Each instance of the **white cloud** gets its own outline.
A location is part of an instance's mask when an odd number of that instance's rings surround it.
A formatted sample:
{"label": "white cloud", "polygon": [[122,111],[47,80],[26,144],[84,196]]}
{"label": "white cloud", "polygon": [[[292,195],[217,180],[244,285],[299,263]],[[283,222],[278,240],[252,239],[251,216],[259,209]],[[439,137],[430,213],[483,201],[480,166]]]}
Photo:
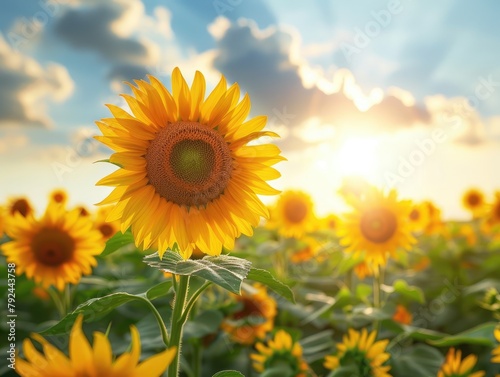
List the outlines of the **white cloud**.
{"label": "white cloud", "polygon": [[0,125],[21,125],[28,124],[47,127],[53,124],[47,112],[46,106],[49,100],[60,102],[68,98],[74,90],[74,84],[66,68],[56,63],[52,63],[43,68],[36,60],[13,49],[0,34],[0,76],[2,84],[0,88]]}

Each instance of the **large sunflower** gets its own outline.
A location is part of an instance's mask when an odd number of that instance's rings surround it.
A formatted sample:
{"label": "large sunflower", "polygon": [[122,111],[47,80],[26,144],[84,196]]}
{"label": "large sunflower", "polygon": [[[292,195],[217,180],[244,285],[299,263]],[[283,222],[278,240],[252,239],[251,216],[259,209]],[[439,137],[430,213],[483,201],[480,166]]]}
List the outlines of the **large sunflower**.
{"label": "large sunflower", "polygon": [[456,351],[454,348],[450,348],[447,354],[446,358],[437,375],[437,377],[482,377],[485,375],[485,371],[480,371],[472,372],[477,361],[477,356],[471,354],[462,360],[462,354],[460,350]]}
{"label": "large sunflower", "polygon": [[250,101],[247,94],[239,104],[240,88],[236,83],[228,89],[224,76],[205,100],[205,80],[201,72],[196,72],[193,85],[189,88],[179,69],[175,68],[172,74],[172,95],[155,77],[149,76],[150,82],[136,81],[137,87],[131,86],[134,96],[123,95],[132,111],[132,115],[113,105],[108,105],[113,117],[96,122],[104,136],[96,138],[116,151],[109,161],[122,167],[96,184],[116,187],[101,204],[117,204],[106,220],[120,220],[122,232],[131,226],[137,246],[144,248],[156,247],[161,255],[176,244],[184,257],[188,258],[194,247],[210,255],[219,255],[223,246],[232,250],[235,238],[242,234],[251,235],[261,216],[268,217],[268,211],[256,194],[272,195],[280,193],[265,182],[281,175],[271,166],[282,160],[279,148],[272,144],[246,145],[263,136],[277,136],[274,132],[262,131],[266,123],[266,117],[260,116],[245,122],[250,110]]}
{"label": "large sunflower", "polygon": [[0,247],[10,263],[15,263],[19,273],[25,273],[27,277],[47,288],[51,285],[62,291],[66,283],[78,283],[82,274],[90,274],[92,266],[96,265],[95,255],[100,254],[105,246],[98,231],[92,229],[93,224],[89,219],[79,216],[79,212],[75,210],[68,212],[60,205],[50,201],[43,217],[39,220],[32,216],[26,218],[17,214],[10,223],[6,233],[13,239]]}
{"label": "large sunflower", "polygon": [[274,338],[268,341],[267,346],[262,343],[257,343],[255,346],[258,352],[250,355],[253,362],[254,369],[261,373],[274,367],[281,367],[286,366],[289,372],[288,374],[279,374],[285,377],[307,377],[309,368],[302,355],[302,348],[298,342],[293,341],[292,337],[285,330],[280,330],[275,334]]}
{"label": "large sunflower", "polygon": [[235,342],[246,345],[252,345],[256,339],[262,339],[273,329],[274,323],[274,319],[277,313],[276,308],[276,302],[272,297],[268,295],[265,287],[256,283],[253,287],[254,291],[248,293],[244,290],[242,295],[233,295],[240,306],[237,311],[231,314],[221,325],[222,330],[228,333],[231,339]]}
{"label": "large sunflower", "polygon": [[274,207],[271,210],[271,218],[267,225],[270,228],[278,228],[279,233],[286,237],[291,237],[300,238],[305,234],[316,229],[318,221],[314,212],[313,203],[311,197],[304,192],[297,190],[289,190],[282,193]]}
{"label": "large sunflower", "polygon": [[465,192],[462,198],[462,203],[465,209],[471,212],[474,217],[479,217],[484,211],[486,207],[486,203],[485,200],[484,195],[479,189],[472,188]]}
{"label": "large sunflower", "polygon": [[130,351],[122,354],[114,360],[111,345],[106,335],[100,332],[94,332],[94,345],[90,344],[82,330],[82,316],[79,316],[75,322],[71,331],[69,343],[69,357],[59,350],[38,334],[33,334],[32,338],[42,345],[43,353],[38,352],[29,338],[23,341],[23,348],[26,359],[17,358],[16,372],[22,377],[34,376],[39,377],[79,377],[83,376],[90,377],[141,377],[145,376],[158,377],[162,375],[174,358],[176,348],[171,348],[150,357],[139,363],[141,345],[139,333],[135,326],[131,326],[131,342]]}
{"label": "large sunflower", "polygon": [[385,340],[375,341],[377,334],[376,330],[368,333],[366,329],[362,329],[361,333],[353,329],[349,329],[348,334],[344,335],[342,343],[337,344],[337,351],[335,355],[330,356],[326,356],[324,365],[327,369],[334,370],[343,366],[353,365],[357,367],[359,372],[359,377],[392,377],[389,373],[390,366],[383,364],[390,358],[390,354],[384,351],[390,340]]}
{"label": "large sunflower", "polygon": [[368,192],[363,200],[351,200],[350,204],[354,207],[354,211],[346,216],[338,232],[341,245],[347,246],[347,251],[352,251],[357,255],[365,251],[366,255],[365,261],[376,266],[386,264],[388,254],[392,256],[399,247],[409,249],[415,240],[411,233],[411,228],[408,220],[412,205],[407,201],[398,201],[396,191],[392,191],[386,196],[380,191],[374,188]]}

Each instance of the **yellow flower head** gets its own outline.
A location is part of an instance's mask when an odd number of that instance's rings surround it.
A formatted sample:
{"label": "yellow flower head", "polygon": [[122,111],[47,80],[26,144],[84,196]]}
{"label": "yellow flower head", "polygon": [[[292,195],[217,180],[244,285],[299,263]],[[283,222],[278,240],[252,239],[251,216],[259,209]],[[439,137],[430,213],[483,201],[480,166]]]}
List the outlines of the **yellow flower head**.
{"label": "yellow flower head", "polygon": [[103,206],[98,209],[94,223],[94,228],[98,230],[101,234],[104,240],[108,240],[119,231],[120,225],[118,221],[114,221],[110,222],[106,221],[106,219],[112,209],[112,206]]}
{"label": "yellow flower head", "polygon": [[413,231],[419,232],[424,230],[429,224],[430,218],[427,205],[421,204],[419,205],[414,205],[411,210],[409,214],[409,219],[410,225]]}
{"label": "yellow flower head", "polygon": [[397,322],[408,325],[411,324],[413,317],[411,313],[409,312],[405,306],[399,304],[396,306],[396,310],[393,315],[392,319]]}
{"label": "yellow flower head", "polygon": [[108,221],[120,220],[122,232],[131,226],[137,246],[146,249],[152,247],[158,249],[161,257],[167,249],[177,245],[184,258],[188,258],[195,246],[209,255],[219,255],[223,248],[232,249],[236,238],[242,234],[251,235],[262,217],[268,217],[268,211],[256,194],[273,195],[280,193],[265,182],[281,176],[271,165],[283,160],[279,148],[271,144],[247,145],[263,136],[279,136],[269,131],[262,131],[268,118],[259,116],[245,122],[250,110],[250,101],[247,94],[240,103],[240,90],[237,83],[228,88],[224,76],[205,100],[205,77],[198,71],[190,88],[179,69],[175,68],[172,74],[172,94],[155,77],[149,76],[150,82],[136,80],[137,87],[131,85],[134,96],[123,95],[131,110],[132,115],[113,105],[108,105],[113,117],[96,122],[104,136],[95,137],[116,152],[110,156],[110,162],[119,165],[120,169],[101,180],[96,184],[116,187],[111,194],[99,204],[116,204],[108,217]]}
{"label": "yellow flower head", "polygon": [[[500,364],[500,344],[496,346],[492,352],[492,357],[491,361],[494,363],[496,363]],[[500,343],[500,328],[496,328],[494,331],[494,335],[496,340]]]}
{"label": "yellow flower head", "polygon": [[330,214],[325,217],[319,220],[320,225],[320,229],[335,231],[337,228],[340,222],[339,217],[333,214]]}
{"label": "yellow flower head", "polygon": [[326,369],[334,370],[342,366],[351,365],[357,365],[360,377],[391,377],[389,372],[391,366],[383,365],[390,357],[389,353],[384,352],[390,340],[375,341],[377,334],[376,330],[368,333],[366,329],[362,329],[361,333],[353,329],[349,329],[348,334],[344,335],[342,343],[337,344],[337,354],[330,356],[326,356],[324,365]]}
{"label": "yellow flower head", "polygon": [[242,295],[233,295],[238,303],[241,307],[221,324],[222,330],[229,334],[230,338],[235,342],[246,345],[252,345],[258,339],[262,339],[273,329],[274,323],[274,319],[277,313],[276,308],[276,302],[272,297],[268,295],[265,286],[258,284],[254,284],[253,289],[255,291],[248,293],[244,290]]}
{"label": "yellow flower head", "polygon": [[42,345],[43,354],[36,350],[31,340],[27,339],[23,341],[23,349],[26,359],[17,358],[16,372],[22,377],[104,377],[160,377],[172,361],[175,355],[175,347],[166,350],[139,363],[141,348],[139,333],[135,326],[131,326],[131,350],[114,359],[112,353],[111,345],[105,334],[98,332],[93,333],[94,343],[92,347],[82,330],[82,316],[79,316],[75,322],[71,331],[69,345],[69,357],[48,342],[41,336],[33,333],[32,338]]}
{"label": "yellow flower head", "polygon": [[78,210],[79,215],[83,217],[87,217],[91,216],[91,214],[89,210],[84,206],[82,205],[80,205],[75,208],[77,210]]}
{"label": "yellow flower head", "polygon": [[477,237],[476,232],[474,228],[471,224],[461,224],[458,230],[458,235],[464,238],[469,246],[473,246],[476,245],[477,241]]}
{"label": "yellow flower head", "polygon": [[23,197],[18,197],[10,199],[7,205],[7,215],[13,217],[18,213],[23,217],[27,217],[33,214],[34,211],[31,202],[27,198]]}
{"label": "yellow flower head", "polygon": [[474,217],[478,217],[485,212],[486,204],[484,194],[480,190],[473,188],[465,192],[462,198],[462,203],[465,209],[471,212]]}
{"label": "yellow flower head", "polygon": [[346,216],[337,234],[341,237],[340,244],[347,247],[347,251],[354,252],[356,256],[364,252],[366,256],[365,262],[375,266],[386,265],[388,255],[394,256],[395,251],[399,248],[410,249],[412,244],[416,242],[412,234],[408,219],[411,208],[410,203],[406,201],[398,201],[396,191],[391,191],[387,196],[373,187],[363,200],[351,200],[354,211]]}
{"label": "yellow flower head", "polygon": [[296,190],[283,191],[275,205],[271,210],[271,217],[267,225],[270,228],[278,228],[278,232],[285,237],[291,237],[300,238],[305,234],[316,229],[317,225],[317,220],[314,212],[312,198],[304,192]]}
{"label": "yellow flower head", "polygon": [[495,192],[495,198],[492,204],[488,207],[486,219],[489,224],[489,225],[494,226],[500,225],[500,191],[496,191],[498,192]]}
{"label": "yellow flower head", "polygon": [[430,235],[442,233],[444,230],[444,225],[441,216],[441,211],[432,201],[426,201],[421,204],[423,208],[427,211],[429,217],[428,219],[428,223],[424,230],[424,233]]}
{"label": "yellow flower head", "polygon": [[13,240],[4,244],[1,248],[9,263],[16,263],[17,273],[25,273],[27,277],[47,288],[51,285],[62,291],[66,283],[77,284],[82,274],[91,274],[91,267],[96,265],[95,255],[101,254],[104,246],[100,233],[92,228],[92,222],[88,219],[80,216],[77,210],[69,212],[56,203],[50,201],[43,217],[39,220],[31,216],[25,218],[19,214],[10,222],[7,233]]}
{"label": "yellow flower head", "polygon": [[274,338],[268,341],[267,346],[262,343],[257,343],[255,347],[259,353],[250,354],[253,361],[254,369],[260,373],[279,365],[285,364],[290,370],[290,374],[283,377],[306,377],[308,374],[308,364],[303,360],[302,348],[298,342],[294,342],[290,334],[283,330],[279,330],[275,335]]}
{"label": "yellow flower head", "polygon": [[[306,262],[317,256],[323,245],[314,237],[310,237],[306,236],[300,241],[298,246],[296,250],[292,253],[290,257],[290,261],[297,264],[299,263]],[[320,259],[319,257],[316,259]]]}
{"label": "yellow flower head", "polygon": [[68,196],[67,192],[63,189],[54,189],[49,195],[49,201],[52,201],[61,205],[66,205],[66,204],[68,200]]}
{"label": "yellow flower head", "polygon": [[473,373],[472,371],[477,361],[477,356],[471,354],[462,360],[462,354],[460,350],[456,351],[454,348],[450,348],[447,354],[445,361],[438,372],[437,377],[483,377],[486,373],[483,371],[478,371]]}
{"label": "yellow flower head", "polygon": [[5,231],[5,227],[6,217],[4,208],[1,205],[0,207],[0,240],[3,236]]}

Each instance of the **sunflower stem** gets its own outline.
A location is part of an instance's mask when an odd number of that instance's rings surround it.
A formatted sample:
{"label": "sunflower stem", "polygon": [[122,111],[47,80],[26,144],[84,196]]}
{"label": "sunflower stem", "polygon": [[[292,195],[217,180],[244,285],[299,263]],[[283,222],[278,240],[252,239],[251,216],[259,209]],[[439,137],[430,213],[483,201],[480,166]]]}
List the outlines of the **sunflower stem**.
{"label": "sunflower stem", "polygon": [[60,318],[64,318],[65,314],[66,316],[66,311],[64,307],[64,303],[62,299],[61,298],[61,293],[57,290],[56,289],[48,288],[47,291],[55,305],[58,312],[60,316]]}
{"label": "sunflower stem", "polygon": [[176,346],[176,354],[172,362],[169,367],[168,372],[168,377],[177,377],[179,369],[181,348],[181,343],[183,327],[187,319],[187,315],[185,315],[186,300],[188,291],[189,281],[189,276],[180,275],[178,283],[176,287],[176,291],[171,323],[170,338],[169,347]]}
{"label": "sunflower stem", "polygon": [[211,285],[211,282],[207,281],[198,289],[198,290],[193,293],[191,297],[186,304],[184,312],[181,318],[181,322],[184,323],[186,322],[191,310],[195,304],[197,299],[203,291]]}
{"label": "sunflower stem", "polygon": [[[381,287],[382,283],[381,276],[382,274],[380,266],[375,266],[374,271],[374,276],[373,285],[374,283],[373,292],[374,304],[374,308],[379,309],[381,309]],[[374,324],[374,327],[378,333],[380,325],[380,321],[377,319]]]}

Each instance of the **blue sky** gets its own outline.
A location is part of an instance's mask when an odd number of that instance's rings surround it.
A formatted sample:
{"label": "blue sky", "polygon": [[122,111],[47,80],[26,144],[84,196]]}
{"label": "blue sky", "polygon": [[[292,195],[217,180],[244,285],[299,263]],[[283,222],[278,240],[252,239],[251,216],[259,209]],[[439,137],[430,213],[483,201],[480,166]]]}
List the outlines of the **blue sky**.
{"label": "blue sky", "polygon": [[118,94],[127,90],[122,82],[154,74],[170,87],[170,71],[178,65],[189,82],[197,69],[203,72],[212,87],[222,74],[251,95],[253,115],[268,114],[270,127],[282,135],[278,143],[289,161],[278,166],[283,176],[276,184],[280,188],[297,187],[311,192],[322,213],[342,207],[335,193],[343,179],[356,174],[380,186],[397,188],[402,195],[418,200],[430,198],[440,203],[448,217],[461,217],[460,196],[467,187],[478,186],[490,195],[500,184],[494,161],[500,161],[500,25],[497,19],[500,3],[491,0],[478,3],[444,0],[439,2],[403,0],[350,2],[281,0],[150,1],[130,0],[39,0],[7,3],[0,16],[0,134],[1,198],[19,194],[28,195],[41,207],[51,188],[62,186],[69,190],[74,204],[99,202],[108,189],[94,187],[94,182],[114,168],[92,162],[104,158],[109,151],[89,139],[97,130],[93,122],[108,115],[104,103],[124,104]]}

